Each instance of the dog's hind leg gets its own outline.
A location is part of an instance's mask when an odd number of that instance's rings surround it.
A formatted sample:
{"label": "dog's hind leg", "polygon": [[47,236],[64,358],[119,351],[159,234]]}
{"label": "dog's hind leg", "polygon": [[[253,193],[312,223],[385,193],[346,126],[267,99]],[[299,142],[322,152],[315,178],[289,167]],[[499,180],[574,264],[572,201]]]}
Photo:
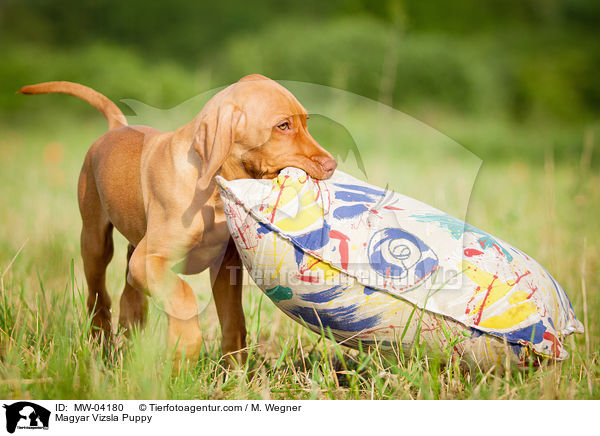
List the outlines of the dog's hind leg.
{"label": "dog's hind leg", "polygon": [[104,333],[106,338],[111,338],[111,300],[107,292],[105,282],[106,269],[113,256],[113,243],[112,234],[113,226],[110,222],[108,217],[101,204],[93,177],[90,171],[85,171],[85,163],[84,168],[80,176],[78,190],[79,205],[82,218],[81,245],[81,250],[88,289],[87,307],[92,319],[92,331],[94,335]]}
{"label": "dog's hind leg", "polygon": [[242,304],[242,264],[232,239],[230,239],[226,252],[220,265],[213,265],[210,270],[211,278],[213,285],[213,295],[222,332],[222,351],[227,360],[227,364],[238,363],[244,363],[247,356],[245,319]]}
{"label": "dog's hind leg", "polygon": [[[146,322],[147,310],[147,296],[143,292],[136,289],[126,280],[124,289],[120,301],[119,321],[120,327],[124,329],[127,335],[132,328],[143,328]],[[128,244],[126,278],[129,273],[129,262],[135,249],[134,245]]]}
{"label": "dog's hind leg", "polygon": [[104,332],[109,338],[111,331],[111,300],[106,289],[105,280],[106,269],[112,257],[113,251],[112,231],[113,227],[108,221],[99,225],[98,223],[94,226],[84,224],[81,236],[81,249],[86,279],[88,286],[88,294],[87,305],[88,311],[92,317],[92,325],[93,333],[97,333]]}

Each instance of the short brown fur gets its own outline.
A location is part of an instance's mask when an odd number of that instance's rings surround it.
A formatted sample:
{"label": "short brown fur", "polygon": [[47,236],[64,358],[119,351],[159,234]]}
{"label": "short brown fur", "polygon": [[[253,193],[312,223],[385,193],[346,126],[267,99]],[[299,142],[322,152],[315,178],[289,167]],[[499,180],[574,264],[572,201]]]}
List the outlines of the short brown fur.
{"label": "short brown fur", "polygon": [[213,178],[218,173],[227,179],[274,177],[284,166],[300,167],[313,177],[323,179],[330,177],[336,167],[335,160],[309,134],[306,125],[307,113],[291,93],[275,82],[261,75],[249,75],[216,94],[193,120],[175,131],[164,133],[147,126],[128,126],[125,118],[117,106],[101,94],[83,85],[67,82],[50,82],[23,87],[19,92],[26,94],[65,93],[79,97],[98,109],[108,119],[109,131],[94,142],[86,155],[79,179],[78,198],[82,218],[81,249],[88,289],[88,305],[94,329],[109,337],[112,333],[110,310],[111,304],[105,285],[105,272],[113,254],[112,231],[115,227],[129,241],[127,278],[120,302],[119,324],[127,330],[145,324],[148,294],[160,302],[168,316],[168,344],[175,352],[176,361],[197,358],[202,341],[196,300],[189,285],[176,274],[174,268],[185,274],[195,274],[209,268],[216,307],[222,330],[222,351],[240,361],[245,357],[246,332],[241,300],[241,274],[230,274],[232,268],[241,271],[241,262],[227,229],[222,205]]}

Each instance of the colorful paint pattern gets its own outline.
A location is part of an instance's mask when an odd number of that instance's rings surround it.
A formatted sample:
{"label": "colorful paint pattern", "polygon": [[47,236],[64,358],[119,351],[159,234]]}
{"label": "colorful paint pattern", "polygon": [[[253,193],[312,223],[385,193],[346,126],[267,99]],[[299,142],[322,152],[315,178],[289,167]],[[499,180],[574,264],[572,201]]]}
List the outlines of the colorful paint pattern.
{"label": "colorful paint pattern", "polygon": [[563,360],[568,355],[561,342],[565,335],[583,330],[564,291],[552,276],[534,260],[504,241],[414,199],[369,185],[339,171],[328,181],[313,180],[300,170],[289,167],[271,181],[217,179],[231,232],[244,263],[259,287],[288,315],[315,331],[327,330],[338,341],[349,346],[373,343],[403,345],[423,341],[433,348],[452,347],[453,353],[491,364],[501,363],[508,347],[511,359],[522,363],[531,352]]}

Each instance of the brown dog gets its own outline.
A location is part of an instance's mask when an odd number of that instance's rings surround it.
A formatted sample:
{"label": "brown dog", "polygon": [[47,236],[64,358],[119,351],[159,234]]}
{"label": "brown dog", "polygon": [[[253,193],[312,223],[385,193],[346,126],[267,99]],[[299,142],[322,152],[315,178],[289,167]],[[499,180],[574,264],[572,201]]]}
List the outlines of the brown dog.
{"label": "brown dog", "polygon": [[[337,162],[309,134],[306,124],[307,112],[289,91],[265,76],[251,75],[217,93],[191,122],[172,132],[164,133],[146,126],[128,126],[125,117],[115,104],[99,93],[82,85],[68,82],[49,82],[23,87],[19,92],[25,94],[64,93],[79,97],[98,109],[108,119],[109,131],[94,142],[87,154],[79,177],[78,198],[82,219],[81,248],[89,294],[87,303],[94,327],[111,335],[110,301],[105,285],[105,272],[113,254],[112,228],[116,228],[129,241],[127,278],[120,303],[119,324],[126,329],[144,325],[147,307],[146,294],[158,299],[168,316],[168,345],[173,348],[178,362],[184,355],[191,360],[197,357],[201,344],[197,304],[190,286],[175,273],[197,274],[209,267],[217,311],[222,329],[222,347],[223,355],[245,349],[246,331],[241,299],[241,274],[231,281],[230,268],[241,268],[241,263],[228,231],[222,206],[213,178],[218,173],[227,179],[250,178],[273,178],[284,166],[300,167],[314,178],[324,179],[331,177]],[[243,351],[235,354],[243,360]]]}

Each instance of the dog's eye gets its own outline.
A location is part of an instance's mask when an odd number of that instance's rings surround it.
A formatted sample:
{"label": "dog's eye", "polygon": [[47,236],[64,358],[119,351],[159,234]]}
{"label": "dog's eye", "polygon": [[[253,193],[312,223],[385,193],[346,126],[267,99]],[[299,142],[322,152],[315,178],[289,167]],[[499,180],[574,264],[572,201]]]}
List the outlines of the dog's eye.
{"label": "dog's eye", "polygon": [[286,121],[281,123],[276,126],[278,129],[283,131],[288,130],[290,129],[290,125],[289,121]]}

